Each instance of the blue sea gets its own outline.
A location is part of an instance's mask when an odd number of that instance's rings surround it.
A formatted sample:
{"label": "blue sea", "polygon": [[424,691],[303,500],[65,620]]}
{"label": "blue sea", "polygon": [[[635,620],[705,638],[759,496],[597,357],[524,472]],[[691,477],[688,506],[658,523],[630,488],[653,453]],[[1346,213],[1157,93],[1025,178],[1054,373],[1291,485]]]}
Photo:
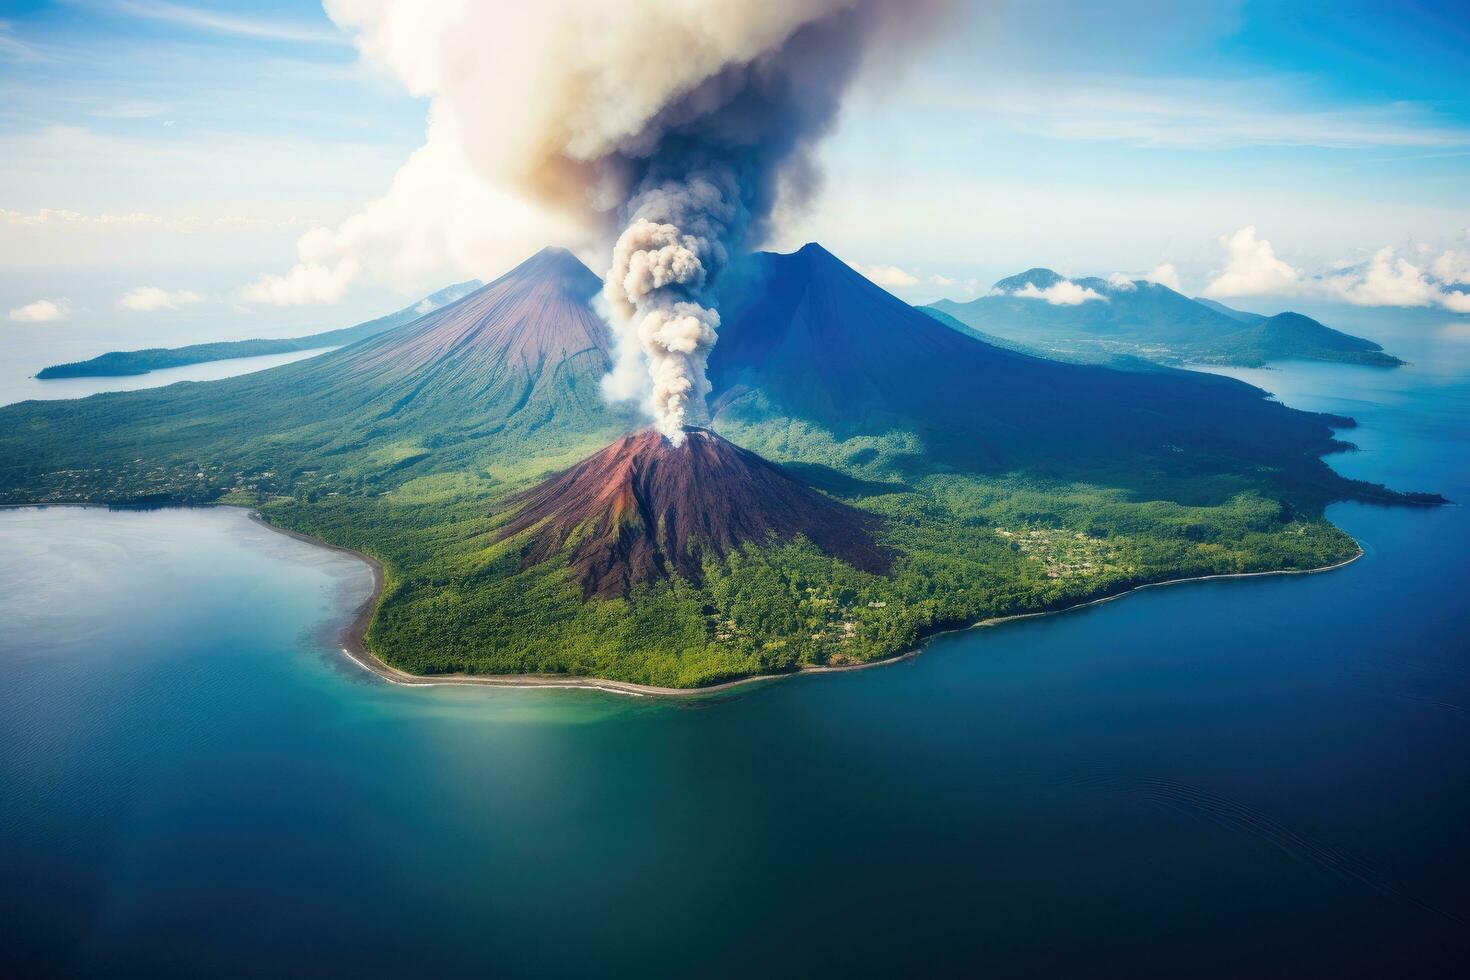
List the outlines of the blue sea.
{"label": "blue sea", "polygon": [[[1463,975],[1470,936],[1470,509],[1334,505],[1329,516],[1363,543],[1365,557],[1334,573],[1194,583],[1152,590],[1074,612],[940,637],[918,658],[870,671],[784,680],[705,699],[667,701],[596,692],[392,687],[341,656],[333,637],[371,585],[355,560],[271,533],[231,509],[132,512],[63,508],[0,511],[0,954],[6,975],[119,976],[641,975],[1354,976]],[[1396,371],[1304,364],[1232,373],[1275,392],[1286,404],[1355,416],[1360,452],[1331,459],[1350,475],[1470,502],[1470,329],[1408,317],[1355,325],[1413,363]]]}

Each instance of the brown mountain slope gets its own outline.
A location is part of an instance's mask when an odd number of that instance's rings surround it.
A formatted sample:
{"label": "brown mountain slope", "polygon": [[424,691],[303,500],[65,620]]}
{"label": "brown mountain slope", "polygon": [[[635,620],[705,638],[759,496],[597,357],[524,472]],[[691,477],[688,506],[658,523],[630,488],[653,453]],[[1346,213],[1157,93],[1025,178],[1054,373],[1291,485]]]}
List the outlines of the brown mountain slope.
{"label": "brown mountain slope", "polygon": [[530,567],[570,548],[570,563],[588,598],[625,595],[634,583],[677,575],[698,582],[704,554],[725,555],[743,543],[804,535],[823,551],[860,569],[881,574],[888,569],[888,557],[873,539],[879,520],[807,487],[770,462],[704,429],[690,429],[684,445],[675,447],[653,429],[646,429],[619,439],[600,452],[515,498],[523,506],[500,531],[501,540],[532,529],[533,535],[523,563]]}

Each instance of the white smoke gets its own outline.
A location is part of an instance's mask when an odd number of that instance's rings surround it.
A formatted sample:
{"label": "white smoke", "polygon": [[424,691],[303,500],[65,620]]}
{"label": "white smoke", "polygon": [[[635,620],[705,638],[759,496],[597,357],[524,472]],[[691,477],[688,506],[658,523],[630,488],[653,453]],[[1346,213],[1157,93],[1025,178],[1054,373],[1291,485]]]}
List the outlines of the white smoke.
{"label": "white smoke", "polygon": [[953,0],[696,0],[629,2],[542,0],[527,4],[476,3],[463,0],[324,0],[330,17],[354,33],[365,58],[395,75],[416,95],[431,97],[435,131],[456,133],[466,160],[483,179],[576,218],[592,237],[617,238],[605,292],[619,339],[617,365],[606,386],[611,396],[643,396],[661,432],[681,442],[683,424],[704,420],[705,366],[720,321],[709,294],[733,254],[765,236],[774,205],[800,203],[815,187],[814,145],[834,124],[844,92],[874,47],[912,39],[935,22]]}
{"label": "white smoke", "polygon": [[703,171],[647,188],[630,202],[630,222],[617,241],[604,288],[619,339],[615,368],[605,381],[605,392],[622,401],[647,393],[647,405],[658,429],[676,446],[684,441],[683,426],[706,422],[707,358],[717,338],[719,312],[697,301],[729,261],[725,242],[733,236],[742,211],[736,179],[725,172]]}

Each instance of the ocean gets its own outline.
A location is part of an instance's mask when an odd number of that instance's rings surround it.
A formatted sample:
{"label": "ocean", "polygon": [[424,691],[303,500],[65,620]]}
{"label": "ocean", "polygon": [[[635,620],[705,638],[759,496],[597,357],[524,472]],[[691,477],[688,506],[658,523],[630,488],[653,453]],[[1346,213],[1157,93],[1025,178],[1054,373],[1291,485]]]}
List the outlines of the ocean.
{"label": "ocean", "polygon": [[[0,510],[0,957],[7,975],[686,975],[921,974],[1198,976],[1458,975],[1470,949],[1470,509],[1340,505],[1329,516],[1364,545],[1364,558],[1333,573],[1188,583],[1070,612],[938,637],[917,658],[867,671],[783,680],[698,699],[664,700],[598,692],[391,686],[343,657],[334,636],[372,583],[361,563],[263,529],[231,509],[130,512],[67,508]],[[1470,501],[1470,333],[1459,323],[1377,315],[1361,329],[1413,363],[1394,371],[1302,363],[1231,373],[1267,388],[1291,405],[1355,416],[1360,453],[1331,457],[1344,474]]]}

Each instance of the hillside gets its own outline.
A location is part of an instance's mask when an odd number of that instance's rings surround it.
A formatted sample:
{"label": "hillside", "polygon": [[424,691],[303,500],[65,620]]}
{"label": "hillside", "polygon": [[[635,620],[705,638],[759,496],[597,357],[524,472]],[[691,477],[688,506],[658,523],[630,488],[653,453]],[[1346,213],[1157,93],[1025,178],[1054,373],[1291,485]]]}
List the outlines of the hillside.
{"label": "hillside", "polygon": [[386,566],[386,588],[366,640],[392,666],[419,673],[565,673],[681,687],[808,666],[864,662],[898,652],[932,630],[997,615],[1056,608],[1144,583],[1202,574],[1320,566],[1352,556],[1357,546],[1322,517],[1332,499],[1434,502],[1339,477],[1320,460],[1351,420],[1291,410],[1234,380],[1165,368],[1139,372],[1058,362],[998,348],[949,328],[885,292],[815,244],[790,255],[758,254],[723,283],[721,339],[711,358],[713,431],[690,439],[687,456],[671,455],[636,412],[606,405],[599,384],[610,365],[608,328],[590,305],[600,281],[569,253],[551,248],[440,311],[319,357],[233,379],[0,408],[0,502],[229,503],[258,507],[273,522],[375,555]]}
{"label": "hillside", "polygon": [[599,395],[599,380],[610,366],[608,329],[587,304],[601,284],[569,251],[547,249],[487,286],[409,324],[311,359],[220,381],[97,395],[76,401],[34,402],[8,408],[9,443],[28,447],[5,457],[10,466],[0,470],[0,487],[14,482],[16,470],[46,473],[42,482],[62,498],[81,480],[99,500],[211,500],[240,489],[255,493],[375,492],[423,474],[458,469],[471,459],[516,467],[535,452],[581,454],[635,424],[633,414],[610,412]]}
{"label": "hillside", "polygon": [[900,469],[954,468],[993,473],[1029,470],[1094,480],[1104,472],[1117,484],[1156,491],[1189,494],[1188,483],[1230,475],[1235,480],[1269,462],[1273,492],[1315,502],[1341,492],[1341,480],[1317,457],[1335,447],[1330,429],[1352,425],[1349,420],[1294,411],[1269,400],[1257,389],[1230,379],[1171,369],[1142,373],[1057,361],[1001,349],[960,334],[881,289],[816,245],[789,255],[759,254],[722,307],[721,340],[710,361],[716,427],[740,427],[743,443],[779,460],[785,456],[768,438],[770,416],[802,419],[830,434],[832,459],[873,463],[872,454],[854,449],[846,456],[840,444],[861,436],[887,432],[890,445],[923,445],[910,462],[895,448]]}
{"label": "hillside", "polygon": [[476,279],[447,286],[417,302],[385,316],[351,326],[294,338],[272,339],[251,339],[108,353],[83,361],[45,367],[35,376],[39,379],[128,376],[145,374],[157,370],[223,360],[343,346],[408,323],[461,298],[484,285]]}
{"label": "hillside", "polygon": [[528,565],[546,561],[570,547],[570,565],[586,596],[626,596],[634,584],[679,576],[694,583],[700,581],[705,558],[722,559],[743,545],[805,536],[821,551],[877,575],[887,571],[888,560],[872,541],[877,522],[872,516],[812,490],[767,461],[705,429],[689,429],[689,438],[678,448],[651,428],[622,438],[572,468],[509,500],[517,512],[497,534],[502,540],[530,530],[531,545],[523,561]]}
{"label": "hillside", "polygon": [[[1189,362],[1259,366],[1274,360],[1309,359],[1387,367],[1402,364],[1371,341],[1336,331],[1302,314],[1284,313],[1269,317],[1237,311],[1216,302],[1191,299],[1163,285],[1140,280],[1122,283],[1095,278],[1068,280],[1050,269],[1036,268],[996,282],[987,295],[962,303],[942,299],[930,308],[948,315],[966,326],[1042,350],[1067,355],[1135,355],[1170,364]],[[1043,294],[1058,287],[1087,290],[1081,302],[1053,302]]]}

